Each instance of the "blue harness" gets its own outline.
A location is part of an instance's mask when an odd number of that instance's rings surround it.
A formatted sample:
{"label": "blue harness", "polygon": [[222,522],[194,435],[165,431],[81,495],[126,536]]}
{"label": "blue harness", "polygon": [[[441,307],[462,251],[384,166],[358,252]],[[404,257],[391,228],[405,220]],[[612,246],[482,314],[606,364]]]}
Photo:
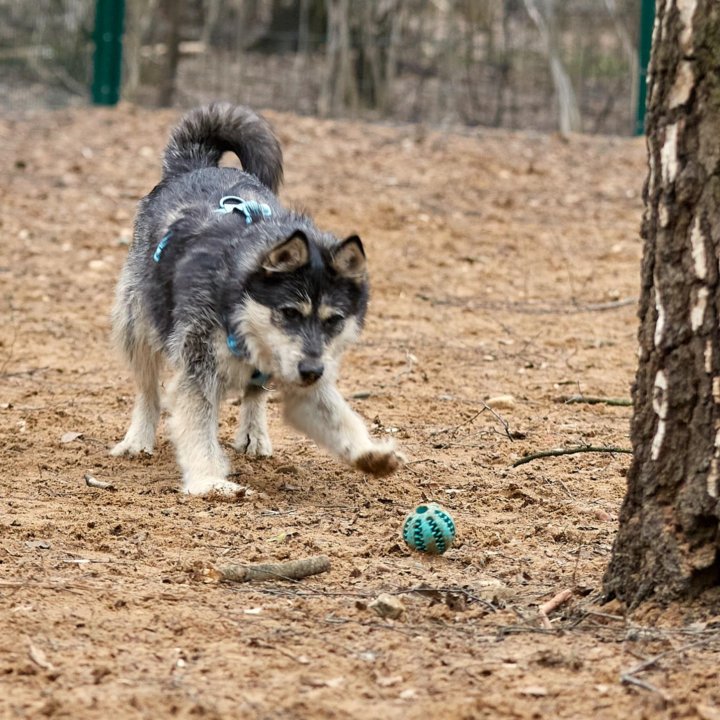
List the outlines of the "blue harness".
{"label": "blue harness", "polygon": [[[237,196],[222,196],[215,213],[226,214],[236,212],[244,216],[246,225],[250,225],[256,220],[266,219],[272,217],[272,211],[269,205],[253,200],[244,200]],[[243,359],[247,359],[247,351],[243,340],[238,341],[234,334],[230,332],[226,317],[222,317],[226,333],[226,343],[229,350],[234,356]],[[266,387],[272,376],[255,368],[250,379],[250,384],[259,387]],[[172,232],[168,232],[160,241],[153,254],[153,261],[159,263],[163,252],[172,236]]]}

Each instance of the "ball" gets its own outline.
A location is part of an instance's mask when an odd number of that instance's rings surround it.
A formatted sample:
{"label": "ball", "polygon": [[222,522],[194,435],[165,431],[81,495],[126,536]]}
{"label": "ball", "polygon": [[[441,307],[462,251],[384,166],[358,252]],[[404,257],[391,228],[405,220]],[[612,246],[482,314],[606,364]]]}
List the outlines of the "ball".
{"label": "ball", "polygon": [[456,531],[455,523],[449,513],[436,503],[431,502],[417,506],[406,518],[403,525],[403,538],[408,546],[421,552],[437,555],[442,554],[451,546],[455,539]]}

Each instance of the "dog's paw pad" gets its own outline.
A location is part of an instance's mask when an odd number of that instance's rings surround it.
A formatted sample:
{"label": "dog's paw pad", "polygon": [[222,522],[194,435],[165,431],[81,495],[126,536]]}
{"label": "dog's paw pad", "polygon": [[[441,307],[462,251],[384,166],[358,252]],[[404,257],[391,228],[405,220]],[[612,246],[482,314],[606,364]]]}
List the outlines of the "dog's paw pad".
{"label": "dog's paw pad", "polygon": [[370,450],[356,458],[353,463],[355,467],[365,473],[378,477],[384,477],[393,473],[401,467],[405,462],[405,457],[400,453],[391,449],[383,448]]}

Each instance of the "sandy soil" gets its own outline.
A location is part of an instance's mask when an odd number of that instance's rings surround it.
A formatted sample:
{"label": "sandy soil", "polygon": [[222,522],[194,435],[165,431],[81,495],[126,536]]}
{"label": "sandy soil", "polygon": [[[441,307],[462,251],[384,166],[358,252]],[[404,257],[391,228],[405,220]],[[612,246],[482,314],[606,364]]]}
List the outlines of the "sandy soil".
{"label": "sandy soil", "polygon": [[[280,424],[278,404],[270,405],[275,457],[253,463],[233,453],[234,468],[257,493],[249,500],[228,502],[181,496],[173,453],[163,429],[153,458],[113,459],[106,449],[125,433],[134,389],[108,342],[108,315],[114,283],[126,250],[135,203],[159,178],[159,156],[175,114],[124,109],[68,111],[0,123],[0,233],[0,718],[448,718],[720,718],[717,672],[720,596],[673,608],[644,607],[629,615],[616,603],[599,605],[601,581],[613,540],[629,455],[598,453],[540,459],[513,469],[510,464],[527,453],[582,444],[627,447],[630,407],[563,403],[570,395],[628,398],[634,371],[644,147],[640,140],[522,135],[486,131],[449,135],[414,127],[391,128],[271,114],[286,149],[285,201],[309,208],[323,227],[362,234],[370,259],[373,295],[366,333],[346,361],[341,388],[378,435],[395,437],[412,462],[390,480],[372,480],[347,469]],[[331,557],[332,571],[296,584],[231,585],[208,582],[207,569],[219,563],[292,559],[322,553]],[[440,559],[414,555],[400,541],[401,521],[414,504],[435,499],[453,513],[459,529],[458,544]],[[367,606],[380,592],[396,593],[406,610],[398,621],[381,618]],[[537,608],[565,588],[574,594],[543,626]],[[221,438],[229,445],[238,408],[228,403],[221,422]],[[115,492],[85,487],[86,472],[115,485]]]}

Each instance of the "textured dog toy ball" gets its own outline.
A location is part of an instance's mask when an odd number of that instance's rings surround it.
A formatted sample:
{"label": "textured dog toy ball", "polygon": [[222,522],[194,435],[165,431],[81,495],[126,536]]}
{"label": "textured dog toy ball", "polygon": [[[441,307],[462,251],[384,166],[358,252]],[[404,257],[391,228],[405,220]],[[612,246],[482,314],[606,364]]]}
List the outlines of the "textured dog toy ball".
{"label": "textured dog toy ball", "polygon": [[456,533],[455,523],[449,513],[436,503],[429,503],[417,506],[407,517],[403,526],[403,538],[407,545],[416,550],[430,554],[442,554],[451,546],[455,539]]}

